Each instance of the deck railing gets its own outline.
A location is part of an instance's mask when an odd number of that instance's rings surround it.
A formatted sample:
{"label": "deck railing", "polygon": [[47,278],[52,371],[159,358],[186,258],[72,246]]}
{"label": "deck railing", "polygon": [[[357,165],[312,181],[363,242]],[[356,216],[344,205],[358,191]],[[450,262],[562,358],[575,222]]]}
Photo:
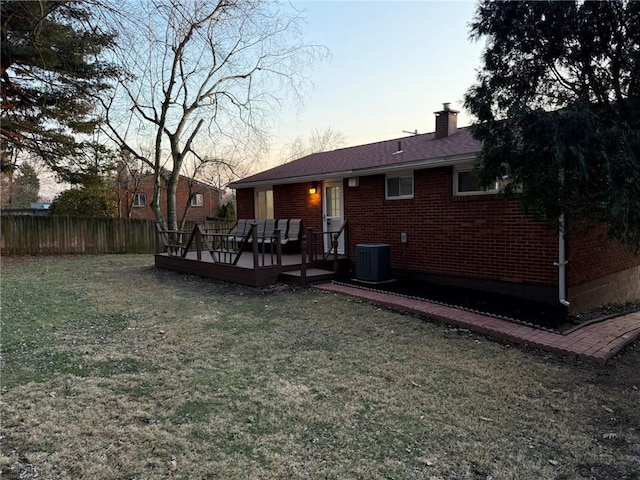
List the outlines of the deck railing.
{"label": "deck railing", "polygon": [[165,251],[168,255],[186,258],[190,252],[195,252],[197,260],[201,261],[203,252],[208,252],[213,263],[236,266],[243,252],[248,250],[252,251],[253,269],[282,266],[282,255],[280,231],[276,230],[273,235],[265,236],[257,236],[257,224],[252,224],[247,234],[243,237],[237,236],[233,233],[217,233],[207,232],[201,224],[196,224],[191,231],[187,230],[166,230],[157,222],[156,227]]}
{"label": "deck railing", "polygon": [[[347,221],[345,220],[338,231],[332,231],[314,232],[312,228],[307,229],[307,233],[303,237],[302,241],[301,276],[301,285],[306,287],[308,264],[320,261],[325,261],[333,258],[333,273],[339,272],[339,250],[340,240],[342,236],[344,247],[344,253],[348,255],[349,250]],[[330,247],[325,250],[325,238],[328,238]]]}
{"label": "deck railing", "polygon": [[[313,229],[307,229],[306,238],[306,242],[307,258],[311,261],[325,261],[331,259],[337,260],[339,254],[338,250],[341,238],[343,240],[344,250],[345,253],[349,251],[348,238],[348,221],[345,220],[341,226],[337,231],[332,231],[314,232]],[[325,245],[329,245],[329,249],[325,249]]]}
{"label": "deck railing", "polygon": [[210,233],[228,233],[234,228],[236,224],[236,220],[223,219],[217,218],[210,218],[204,221],[186,221],[184,225],[183,230],[187,230],[191,232],[196,225],[197,224],[201,224],[205,232]]}

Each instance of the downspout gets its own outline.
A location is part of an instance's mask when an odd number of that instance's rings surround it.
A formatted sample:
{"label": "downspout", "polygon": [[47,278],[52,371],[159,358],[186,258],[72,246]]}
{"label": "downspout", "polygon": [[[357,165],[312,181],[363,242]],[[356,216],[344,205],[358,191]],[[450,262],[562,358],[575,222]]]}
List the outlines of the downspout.
{"label": "downspout", "polygon": [[562,213],[559,218],[558,247],[558,262],[554,262],[554,265],[558,266],[558,293],[559,301],[564,307],[569,307],[570,303],[566,298],[566,264],[568,263],[566,259],[565,224],[564,214]]}
{"label": "downspout", "polygon": [[[569,307],[570,303],[566,298],[566,264],[568,263],[566,259],[565,222],[564,212],[561,210],[558,221],[559,222],[558,237],[558,262],[554,263],[554,265],[558,266],[558,298],[560,303],[565,307]],[[565,180],[563,163],[561,165],[559,171],[559,180],[561,189],[564,190]],[[562,204],[562,200],[560,198],[560,204]]]}

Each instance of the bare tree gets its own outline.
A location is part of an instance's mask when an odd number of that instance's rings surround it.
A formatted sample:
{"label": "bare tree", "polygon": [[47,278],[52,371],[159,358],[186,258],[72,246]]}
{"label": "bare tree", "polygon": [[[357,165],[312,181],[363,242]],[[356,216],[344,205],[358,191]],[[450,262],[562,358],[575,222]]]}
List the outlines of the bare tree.
{"label": "bare tree", "polygon": [[300,136],[290,143],[285,145],[281,151],[280,157],[283,164],[296,159],[312,154],[336,149],[342,147],[346,142],[346,138],[340,131],[334,131],[330,126],[321,131],[316,127],[306,139]]}
{"label": "bare tree", "polygon": [[[123,61],[130,77],[122,79],[112,98],[101,100],[105,110],[106,132],[121,148],[148,165],[154,175],[155,185],[151,206],[158,220],[170,229],[175,229],[178,223],[176,205],[176,190],[186,162],[211,164],[211,158],[232,170],[237,166],[223,157],[209,154],[212,149],[219,150],[224,146],[242,150],[261,148],[265,143],[270,120],[282,101],[301,99],[308,82],[302,73],[310,63],[325,54],[324,48],[307,45],[302,42],[298,26],[301,19],[298,12],[287,13],[272,2],[260,0],[192,0],[185,2],[174,0],[155,0],[143,4],[142,11],[125,13],[120,35]],[[167,182],[167,219],[163,215],[159,204],[162,174],[169,171]],[[145,19],[132,25],[126,23],[137,18]],[[143,151],[150,146],[151,156]]]}
{"label": "bare tree", "polygon": [[121,150],[116,166],[114,182],[114,191],[116,192],[118,204],[118,216],[121,218],[131,218],[133,208],[136,194],[140,192],[143,178],[151,172],[146,163],[135,157],[129,151]]}

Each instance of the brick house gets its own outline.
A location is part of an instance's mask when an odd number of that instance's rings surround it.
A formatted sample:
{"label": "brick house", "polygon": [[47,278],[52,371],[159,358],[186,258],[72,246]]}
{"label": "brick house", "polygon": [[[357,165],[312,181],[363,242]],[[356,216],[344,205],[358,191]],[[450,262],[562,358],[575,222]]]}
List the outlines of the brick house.
{"label": "brick house", "polygon": [[[203,222],[209,217],[217,217],[220,206],[220,190],[214,186],[181,175],[178,184],[176,201],[178,220],[180,220],[188,204],[187,221]],[[120,183],[119,202],[120,217],[127,217],[135,219],[155,219],[151,204],[154,188],[154,175],[145,175],[132,178]],[[166,190],[166,180],[163,180],[160,197],[160,205],[162,213],[166,218],[167,210],[166,201],[167,197]]]}
{"label": "brick house", "polygon": [[446,105],[436,115],[436,132],[313,154],[235,182],[238,218],[303,218],[304,227],[320,231],[335,231],[346,219],[348,226],[350,259],[355,259],[356,245],[363,243],[389,243],[392,269],[428,281],[509,294],[557,305],[566,304],[573,311],[583,310],[605,303],[640,298],[640,258],[624,247],[608,241],[598,232],[573,231],[562,237],[554,230],[525,216],[516,200],[507,200],[498,195],[499,181],[487,190],[480,187],[473,168],[482,145],[470,135],[470,128],[457,128],[457,112]]}

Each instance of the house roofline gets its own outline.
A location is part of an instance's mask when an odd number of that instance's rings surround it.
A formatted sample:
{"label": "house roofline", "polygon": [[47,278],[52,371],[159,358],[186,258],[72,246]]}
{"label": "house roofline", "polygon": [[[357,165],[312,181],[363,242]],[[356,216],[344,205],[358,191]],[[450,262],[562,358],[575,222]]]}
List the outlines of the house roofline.
{"label": "house roofline", "polygon": [[330,172],[320,174],[306,175],[293,177],[270,179],[246,182],[239,181],[230,183],[229,187],[234,189],[258,187],[268,185],[282,185],[330,179],[372,175],[412,169],[428,169],[462,164],[477,160],[478,152],[471,152],[469,153],[425,159],[403,163],[358,169]]}
{"label": "house roofline", "polygon": [[222,189],[206,182],[200,180],[194,179],[184,175],[179,175],[182,177],[187,179],[187,181],[191,181],[195,184],[196,184],[212,189],[219,191],[217,192],[222,192]]}
{"label": "house roofline", "polygon": [[[192,182],[193,184],[218,191],[219,193],[223,193],[223,190],[220,188],[208,183],[183,174],[179,174],[179,177],[184,179],[188,182]],[[144,178],[153,177],[154,173],[144,174],[144,175],[140,176],[140,179]],[[123,185],[127,185],[132,182],[128,179],[119,182]],[[166,183],[167,178],[161,175],[161,177]],[[170,173],[169,171],[166,172]]]}

